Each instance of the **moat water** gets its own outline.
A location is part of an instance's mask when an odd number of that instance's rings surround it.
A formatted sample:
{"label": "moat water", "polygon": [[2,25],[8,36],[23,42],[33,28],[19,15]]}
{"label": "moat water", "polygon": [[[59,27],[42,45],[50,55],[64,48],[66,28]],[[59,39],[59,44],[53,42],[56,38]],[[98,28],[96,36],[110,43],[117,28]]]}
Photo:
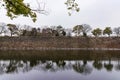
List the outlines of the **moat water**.
{"label": "moat water", "polygon": [[72,51],[74,50],[69,51],[61,50],[57,50],[55,51],[0,51],[0,80],[120,80],[120,51],[93,51],[89,50],[87,51],[83,50]]}

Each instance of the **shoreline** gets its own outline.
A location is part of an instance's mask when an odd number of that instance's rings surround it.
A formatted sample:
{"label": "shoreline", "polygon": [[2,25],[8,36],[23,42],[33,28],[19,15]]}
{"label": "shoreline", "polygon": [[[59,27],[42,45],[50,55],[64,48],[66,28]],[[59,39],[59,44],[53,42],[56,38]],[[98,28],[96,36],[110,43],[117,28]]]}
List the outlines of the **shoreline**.
{"label": "shoreline", "polygon": [[0,48],[0,50],[17,50],[15,51],[19,50],[17,51],[22,50],[20,51],[24,50],[22,51],[27,50],[38,50],[42,51],[43,50],[90,50],[95,51],[93,50],[98,51],[98,50],[107,51],[115,51],[113,50],[118,51],[120,50],[120,48]]}

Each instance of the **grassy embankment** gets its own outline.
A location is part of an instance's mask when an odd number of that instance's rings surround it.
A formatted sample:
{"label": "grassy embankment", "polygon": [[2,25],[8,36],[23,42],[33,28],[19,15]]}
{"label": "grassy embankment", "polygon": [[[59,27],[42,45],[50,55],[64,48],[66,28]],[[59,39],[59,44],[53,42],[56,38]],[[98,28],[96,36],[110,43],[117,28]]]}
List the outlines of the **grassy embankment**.
{"label": "grassy embankment", "polygon": [[29,50],[33,49],[31,50],[47,49],[58,49],[56,48],[60,49],[60,48],[64,49],[77,48],[75,49],[80,48],[120,48],[120,38],[118,37],[102,37],[98,38],[92,37],[0,37],[0,49],[5,50],[7,49],[12,50],[12,49],[15,50]]}

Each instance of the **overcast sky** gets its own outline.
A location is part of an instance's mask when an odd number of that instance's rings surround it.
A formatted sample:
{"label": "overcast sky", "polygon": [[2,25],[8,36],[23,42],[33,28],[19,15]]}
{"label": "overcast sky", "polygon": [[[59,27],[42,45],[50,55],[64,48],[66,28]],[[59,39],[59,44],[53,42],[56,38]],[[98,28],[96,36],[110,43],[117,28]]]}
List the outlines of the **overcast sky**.
{"label": "overcast sky", "polygon": [[[99,28],[109,27],[109,26],[113,28],[116,27],[120,26],[120,0],[76,0],[79,4],[80,8],[80,12],[78,13],[73,13],[72,16],[68,16],[66,6],[64,3],[66,0],[44,0],[46,4],[46,8],[49,12],[49,15],[45,16],[47,15],[38,14],[38,17],[36,23],[33,23],[31,19],[29,18],[25,18],[21,16],[13,20],[11,20],[7,17],[4,9],[0,9],[0,22],[10,23],[21,24],[23,25],[24,24],[30,25],[34,27],[37,27],[46,25],[50,26],[55,25],[61,25],[66,28],[71,28],[76,25],[81,24],[87,24],[91,25],[92,28],[101,27]],[[36,1],[34,0],[28,0],[25,2],[30,2],[32,6],[34,6],[33,1]]]}

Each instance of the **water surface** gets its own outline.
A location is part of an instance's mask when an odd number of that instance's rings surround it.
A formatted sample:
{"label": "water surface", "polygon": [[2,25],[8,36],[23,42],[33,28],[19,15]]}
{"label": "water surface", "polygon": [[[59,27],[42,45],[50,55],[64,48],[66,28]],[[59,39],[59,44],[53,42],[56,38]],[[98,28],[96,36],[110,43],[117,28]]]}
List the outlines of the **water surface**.
{"label": "water surface", "polygon": [[120,80],[120,75],[119,77],[120,71],[120,52],[118,51],[93,51],[89,50],[87,51],[83,50],[73,51],[74,50],[68,51],[62,50],[58,50],[56,51],[0,51],[0,80]]}

